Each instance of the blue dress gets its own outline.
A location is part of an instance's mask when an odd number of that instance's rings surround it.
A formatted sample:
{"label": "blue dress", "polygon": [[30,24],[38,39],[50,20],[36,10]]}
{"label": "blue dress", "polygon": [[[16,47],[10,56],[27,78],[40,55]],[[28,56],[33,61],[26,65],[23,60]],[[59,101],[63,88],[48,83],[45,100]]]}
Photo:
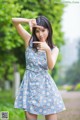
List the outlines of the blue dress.
{"label": "blue dress", "polygon": [[66,110],[64,103],[57,87],[54,81],[48,72],[47,60],[46,56],[46,52],[44,51],[40,51],[36,52],[35,49],[32,48],[32,43],[31,41],[30,46],[28,46],[25,52],[26,64],[26,69],[24,74],[23,79],[21,83],[17,94],[16,97],[14,104],[14,108],[20,108],[33,114],[37,114],[38,115],[40,114],[45,115],[57,113],[62,111]]}

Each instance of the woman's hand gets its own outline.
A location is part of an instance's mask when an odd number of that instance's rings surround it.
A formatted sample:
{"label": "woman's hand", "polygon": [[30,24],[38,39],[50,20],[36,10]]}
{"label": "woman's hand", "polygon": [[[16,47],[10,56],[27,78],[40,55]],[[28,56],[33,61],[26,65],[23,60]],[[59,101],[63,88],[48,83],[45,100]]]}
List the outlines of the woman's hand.
{"label": "woman's hand", "polygon": [[32,28],[36,26],[37,25],[36,20],[37,19],[30,19],[29,22],[30,30],[32,33]]}
{"label": "woman's hand", "polygon": [[36,41],[32,43],[37,44],[37,49],[41,51],[42,50],[46,51],[46,53],[49,49],[50,51],[50,48],[46,42],[40,42]]}
{"label": "woman's hand", "polygon": [[29,19],[29,21],[30,31],[32,32],[33,27],[37,27],[38,28],[43,29],[43,26],[41,26],[37,25],[36,20],[37,19]]}

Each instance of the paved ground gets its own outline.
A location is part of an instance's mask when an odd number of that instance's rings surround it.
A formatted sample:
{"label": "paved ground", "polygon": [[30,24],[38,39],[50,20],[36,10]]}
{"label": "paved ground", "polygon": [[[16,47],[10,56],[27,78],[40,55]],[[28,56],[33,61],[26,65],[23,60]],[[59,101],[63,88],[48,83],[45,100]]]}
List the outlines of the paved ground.
{"label": "paved ground", "polygon": [[80,92],[70,92],[62,91],[61,93],[66,107],[66,111],[63,112],[58,114],[58,120],[80,120]]}

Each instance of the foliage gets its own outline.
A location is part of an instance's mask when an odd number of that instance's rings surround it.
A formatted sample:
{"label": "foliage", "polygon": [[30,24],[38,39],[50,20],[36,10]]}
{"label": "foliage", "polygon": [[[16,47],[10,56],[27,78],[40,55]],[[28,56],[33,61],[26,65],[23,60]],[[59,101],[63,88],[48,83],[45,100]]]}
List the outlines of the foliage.
{"label": "foliage", "polygon": [[78,83],[75,88],[76,91],[80,91],[80,83]]}
{"label": "foliage", "polygon": [[79,83],[75,85],[67,85],[65,88],[63,87],[64,90],[71,91],[80,91],[80,83]]}
{"label": "foliage", "polygon": [[73,86],[70,86],[70,85],[65,88],[67,91],[72,91],[73,90]]}
{"label": "foliage", "polygon": [[[3,111],[8,111],[9,113],[9,118],[10,120],[14,120],[15,119],[20,120],[24,119],[24,114],[22,110],[13,109],[15,108],[13,106],[14,100],[12,95],[13,93],[12,89],[8,91],[0,91],[0,104],[1,102],[0,107],[0,112]],[[6,102],[5,99],[4,98],[6,98]],[[3,94],[2,95],[2,93],[3,93]]]}
{"label": "foliage", "polygon": [[1,24],[0,33],[0,79],[6,79],[4,80],[11,79],[12,79],[13,67],[12,67],[14,62],[18,60],[17,59],[13,53],[12,49],[17,47],[21,45],[22,41],[19,40],[19,42],[16,42],[15,40],[20,37],[16,36],[15,38],[15,34],[16,32],[13,33],[13,31],[15,31],[12,25],[12,21],[11,20],[12,16],[18,16],[20,15],[19,11],[20,12],[22,6],[17,3],[17,0],[12,0],[14,1],[8,0],[5,1],[1,0],[0,3],[1,4],[0,7],[0,26]]}
{"label": "foliage", "polygon": [[71,84],[75,85],[80,82],[80,55],[79,57],[80,53],[80,41],[78,44],[78,48],[77,46],[78,50],[78,60],[71,66],[70,67],[66,72],[65,82]]}
{"label": "foliage", "polygon": [[[63,36],[63,32],[61,32],[61,22],[60,24],[61,20],[61,19],[63,12],[64,5],[62,4],[55,4],[54,0],[49,0],[51,1],[47,0],[49,1],[43,0],[44,1],[38,0],[33,0],[35,1],[29,0],[28,1],[22,0],[24,1],[19,0],[21,5],[23,5],[23,8],[26,10],[27,9],[34,12],[37,11],[37,15],[43,15],[47,17],[50,21],[53,29],[53,43],[58,46],[58,48],[62,47],[60,46],[64,44]],[[56,75],[58,67],[58,63],[61,59],[61,55],[59,53],[57,64],[56,64],[54,69],[53,69],[51,73],[52,77],[54,77],[54,79],[57,79],[57,75]],[[22,14],[21,14],[22,16],[24,15]]]}
{"label": "foliage", "polygon": [[[64,5],[62,4],[56,4],[55,5],[54,0],[47,1],[45,0],[26,0],[20,1],[22,0],[7,0],[5,1],[1,0],[0,3],[1,3],[0,8],[0,23],[1,27],[0,32],[0,65],[1,63],[0,70],[0,79],[7,80],[13,80],[13,75],[14,69],[13,67],[15,62],[18,66],[18,69],[22,76],[24,71],[25,65],[24,54],[25,56],[24,49],[24,43],[23,41],[18,34],[15,29],[12,23],[12,17],[20,17],[31,18],[35,18],[39,15],[43,15],[47,17],[50,21],[52,25],[53,31],[53,40],[54,44],[55,44],[60,48],[63,43],[64,45],[63,37],[63,33],[61,31],[61,23],[60,23]],[[53,76],[55,75],[55,79],[57,77],[56,74],[58,68],[58,64],[57,64],[52,72],[52,76]],[[28,30],[30,33],[28,25],[24,24],[23,23],[24,28]],[[59,54],[58,61],[58,63],[61,59],[61,56]]]}

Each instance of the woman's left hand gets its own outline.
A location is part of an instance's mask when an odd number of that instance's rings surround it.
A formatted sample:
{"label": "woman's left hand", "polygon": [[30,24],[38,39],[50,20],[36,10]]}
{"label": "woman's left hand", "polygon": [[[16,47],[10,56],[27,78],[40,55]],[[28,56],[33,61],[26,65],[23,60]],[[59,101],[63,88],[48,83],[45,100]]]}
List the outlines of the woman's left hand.
{"label": "woman's left hand", "polygon": [[37,44],[38,47],[37,48],[38,50],[42,50],[46,51],[50,49],[50,48],[46,42],[40,42],[36,41],[32,43]]}

